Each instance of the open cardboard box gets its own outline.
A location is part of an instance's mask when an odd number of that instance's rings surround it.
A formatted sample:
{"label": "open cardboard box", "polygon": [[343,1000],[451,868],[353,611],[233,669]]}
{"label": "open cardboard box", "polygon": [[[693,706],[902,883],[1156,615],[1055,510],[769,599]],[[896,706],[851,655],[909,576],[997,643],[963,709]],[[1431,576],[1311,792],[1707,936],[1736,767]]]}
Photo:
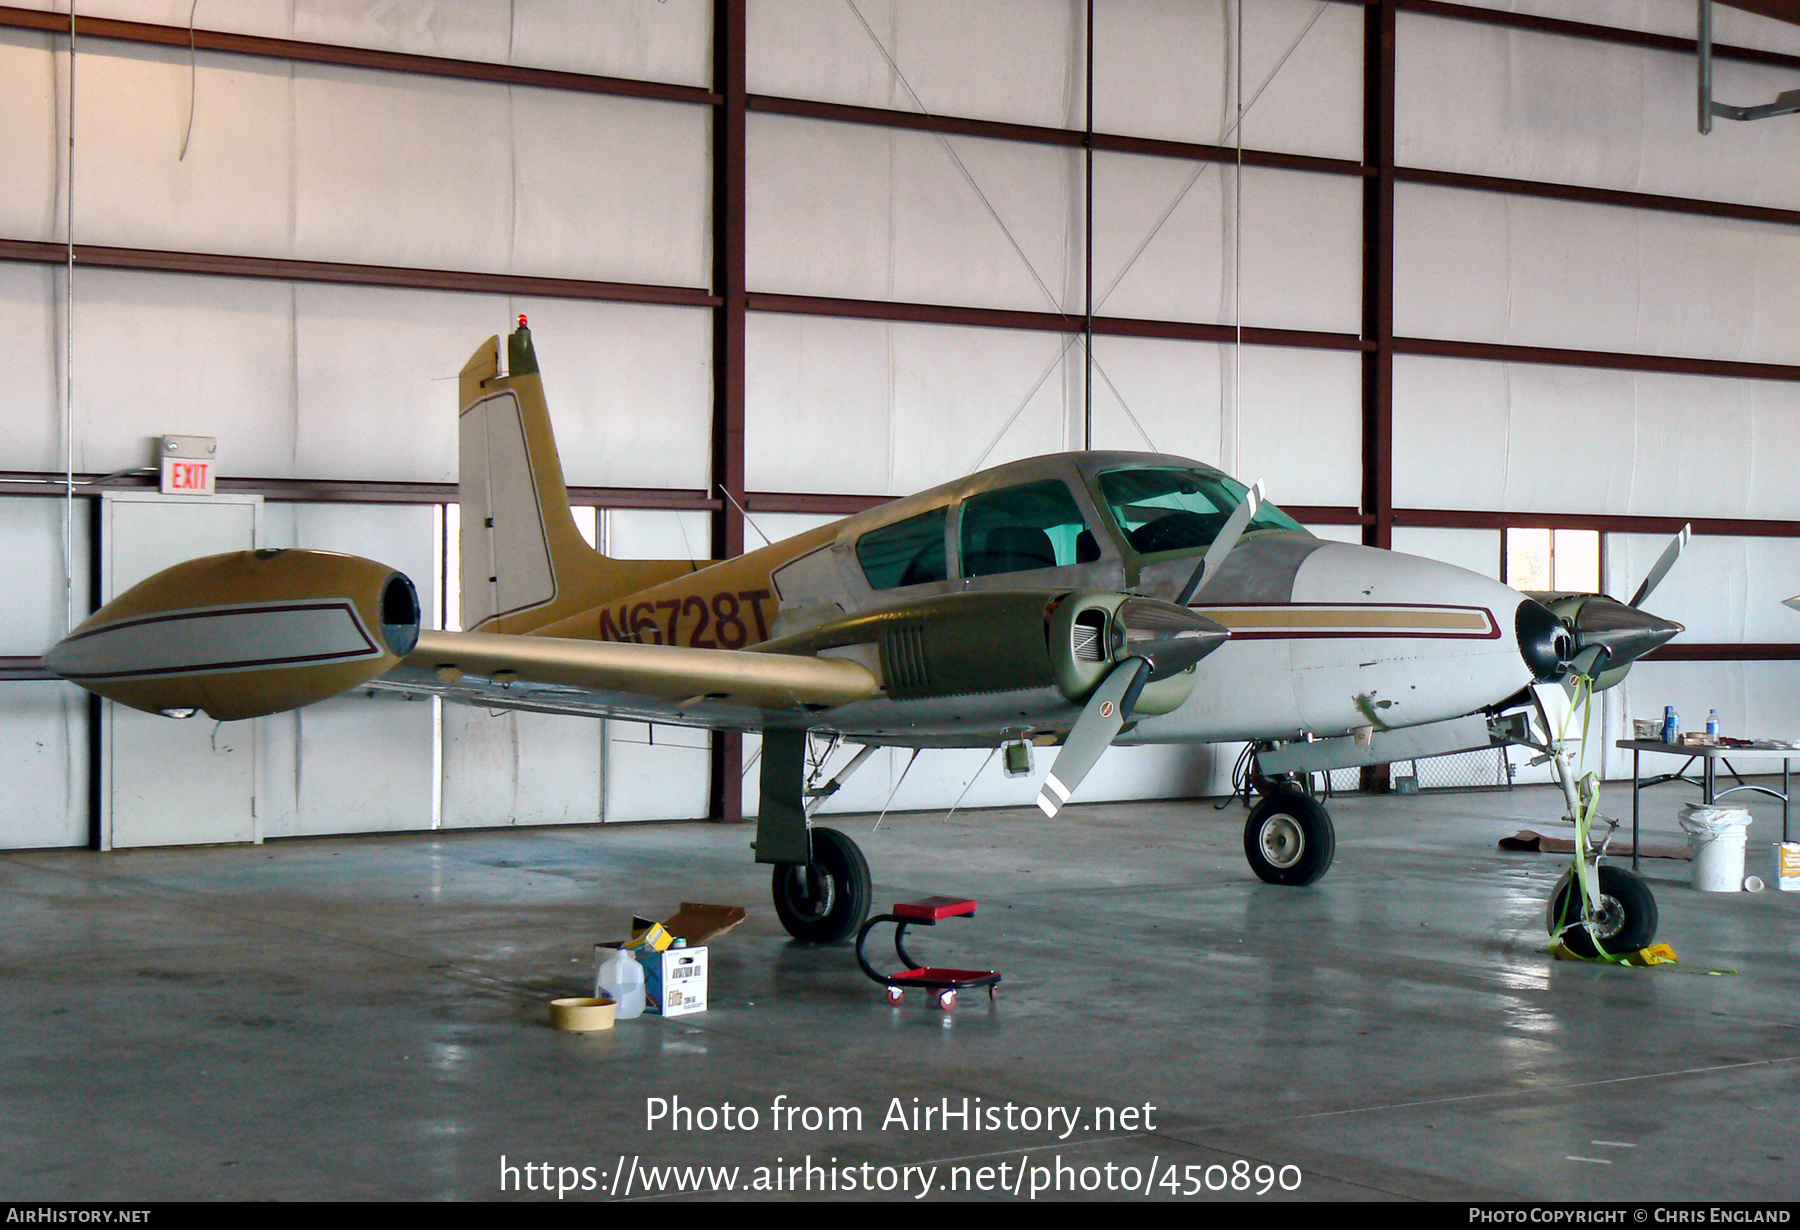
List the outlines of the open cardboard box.
{"label": "open cardboard box", "polygon": [[[708,942],[737,926],[747,915],[743,908],[684,902],[676,914],[658,924],[638,916],[632,919],[633,942],[662,933],[650,942],[638,943],[633,953],[645,971],[646,1012],[668,1016],[686,1015],[703,1011],[707,1008],[709,952]],[[672,947],[674,939],[687,941],[684,947]]]}

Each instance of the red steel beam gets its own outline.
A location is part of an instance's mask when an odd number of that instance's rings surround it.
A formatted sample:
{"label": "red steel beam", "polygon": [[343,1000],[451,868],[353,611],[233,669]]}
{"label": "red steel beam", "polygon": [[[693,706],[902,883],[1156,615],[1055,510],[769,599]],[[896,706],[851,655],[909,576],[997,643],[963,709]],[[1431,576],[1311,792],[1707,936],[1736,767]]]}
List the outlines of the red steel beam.
{"label": "red steel beam", "polygon": [[[816,120],[1081,149],[1087,138],[1084,130],[942,115],[766,95],[750,95],[748,105],[750,111]],[[1093,138],[1095,150],[1183,160],[1236,163],[1236,149],[1198,143],[1096,132]],[[1362,177],[1365,168],[1354,160],[1247,149],[1242,152],[1244,165],[1344,176]]]}
{"label": "red steel beam", "polygon": [[1503,194],[1563,200],[1611,206],[1794,226],[1800,225],[1800,210],[1655,194],[1415,168],[1398,167],[1395,176],[1401,182]]}
{"label": "red steel beam", "polygon": [[[1470,5],[1434,0],[1399,0],[1400,11],[1560,36],[1664,51],[1691,56],[1698,52],[1693,39]],[[1787,68],[1800,68],[1800,56],[1751,48],[1715,43],[1712,49],[1713,57]]]}
{"label": "red steel beam", "polygon": [[[345,263],[128,248],[76,244],[75,259],[78,267],[101,268],[323,283],[693,307],[717,307],[719,298],[697,288],[476,272],[349,264]],[[0,261],[64,264],[68,249],[62,244],[0,239]]]}
{"label": "red steel beam", "polygon": [[[700,105],[717,104],[717,95],[703,88],[630,79],[259,36],[204,29],[76,15],[76,37],[176,47],[206,51],[348,67]],[[0,28],[18,28],[67,35],[70,27],[69,14],[0,5]]]}
{"label": "red steel beam", "polygon": [[1395,338],[1395,353],[1434,357],[1630,371],[1785,381],[1800,380],[1800,365],[1643,354],[1406,337]]}
{"label": "red steel beam", "polygon": [[1602,532],[1665,535],[1676,533],[1684,525],[1691,525],[1694,534],[1733,537],[1800,537],[1800,520],[1714,518],[1509,511],[1402,508],[1395,511],[1395,524],[1406,527],[1472,529],[1540,528],[1597,530]]}
{"label": "red steel beam", "polygon": [[1362,511],[1372,519],[1363,528],[1364,545],[1390,548],[1394,521],[1393,494],[1393,412],[1396,107],[1396,0],[1381,0],[1364,8],[1364,162],[1374,173],[1363,181],[1362,225],[1363,235],[1362,263],[1363,275],[1362,341],[1369,347],[1362,354]]}
{"label": "red steel beam", "polygon": [[[745,551],[746,292],[747,0],[714,0],[714,90],[720,101],[712,116],[713,236],[713,292],[720,300],[713,314],[712,482],[723,503],[712,515],[712,549],[714,559],[733,558]],[[729,823],[743,821],[743,736],[739,731],[715,731],[711,738],[710,818]]]}

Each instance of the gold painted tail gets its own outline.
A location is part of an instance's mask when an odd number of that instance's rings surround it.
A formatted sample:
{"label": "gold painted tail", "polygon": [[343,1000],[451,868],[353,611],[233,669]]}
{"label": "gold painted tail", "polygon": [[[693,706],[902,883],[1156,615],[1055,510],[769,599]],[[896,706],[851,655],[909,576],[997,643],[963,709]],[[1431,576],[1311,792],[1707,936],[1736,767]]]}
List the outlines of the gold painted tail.
{"label": "gold painted tail", "polygon": [[462,626],[469,631],[525,633],[705,566],[691,561],[620,561],[601,554],[589,546],[574,522],[529,331],[523,324],[508,339],[508,375],[499,375],[499,337],[492,337],[476,351],[460,374],[459,477]]}

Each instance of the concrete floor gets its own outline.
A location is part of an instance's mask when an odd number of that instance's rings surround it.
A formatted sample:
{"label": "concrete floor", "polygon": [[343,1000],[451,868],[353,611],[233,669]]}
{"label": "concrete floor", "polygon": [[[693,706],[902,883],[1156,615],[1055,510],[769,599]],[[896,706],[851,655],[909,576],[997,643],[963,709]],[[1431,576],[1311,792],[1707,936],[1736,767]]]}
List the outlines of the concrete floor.
{"label": "concrete floor", "polygon": [[[1535,787],[1510,794],[1334,800],[1339,860],[1326,881],[1306,891],[1261,886],[1241,857],[1242,810],[1192,803],[1072,807],[1048,823],[1035,810],[892,818],[875,834],[867,817],[836,822],[862,842],[877,879],[876,904],[937,892],[980,897],[981,915],[920,934],[916,951],[1005,971],[997,1003],[971,997],[949,1015],[913,1002],[891,1009],[844,949],[791,944],[768,907],[767,872],[750,863],[747,830],[697,824],[308,840],[248,848],[0,855],[0,1199],[496,1197],[502,1161],[587,1168],[600,1194],[631,1162],[738,1165],[740,1185],[780,1163],[937,1167],[937,1184],[960,1181],[1043,1182],[1057,1167],[1155,1167],[1218,1185],[1237,1160],[1283,1168],[1309,1198],[1792,1199],[1800,1188],[1800,894],[1702,895],[1686,887],[1687,863],[1647,864],[1681,969],[1633,970],[1554,962],[1545,952],[1543,901],[1566,859],[1497,852],[1496,838],[1527,824],[1552,829],[1557,797]],[[670,913],[683,898],[749,906],[749,921],[713,946],[712,1010],[675,1021],[646,1017],[599,1035],[565,1035],[546,1026],[545,1000],[589,985],[593,941],[620,937],[630,913]],[[889,1104],[999,1105],[1084,1108],[1074,1133],[882,1129]],[[677,1097],[687,1104],[758,1107],[757,1131],[646,1130],[646,1099]],[[862,1129],[771,1131],[768,1107],[782,1094],[789,1104],[861,1108]],[[1093,1131],[1092,1108],[1154,1105],[1153,1131]],[[1647,822],[1672,838],[1675,791],[1648,795]],[[1753,845],[1772,839],[1772,809],[1760,801]]]}

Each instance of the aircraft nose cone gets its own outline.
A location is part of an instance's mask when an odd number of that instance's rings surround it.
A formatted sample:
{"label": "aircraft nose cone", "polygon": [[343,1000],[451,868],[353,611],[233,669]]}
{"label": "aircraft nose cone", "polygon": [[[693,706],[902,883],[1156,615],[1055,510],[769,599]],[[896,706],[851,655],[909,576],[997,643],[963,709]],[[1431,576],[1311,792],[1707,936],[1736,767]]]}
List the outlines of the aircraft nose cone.
{"label": "aircraft nose cone", "polygon": [[1619,602],[1609,597],[1598,596],[1586,600],[1575,618],[1575,632],[1578,650],[1601,644],[1609,650],[1609,666],[1620,666],[1632,662],[1674,638],[1685,630],[1681,624]]}

